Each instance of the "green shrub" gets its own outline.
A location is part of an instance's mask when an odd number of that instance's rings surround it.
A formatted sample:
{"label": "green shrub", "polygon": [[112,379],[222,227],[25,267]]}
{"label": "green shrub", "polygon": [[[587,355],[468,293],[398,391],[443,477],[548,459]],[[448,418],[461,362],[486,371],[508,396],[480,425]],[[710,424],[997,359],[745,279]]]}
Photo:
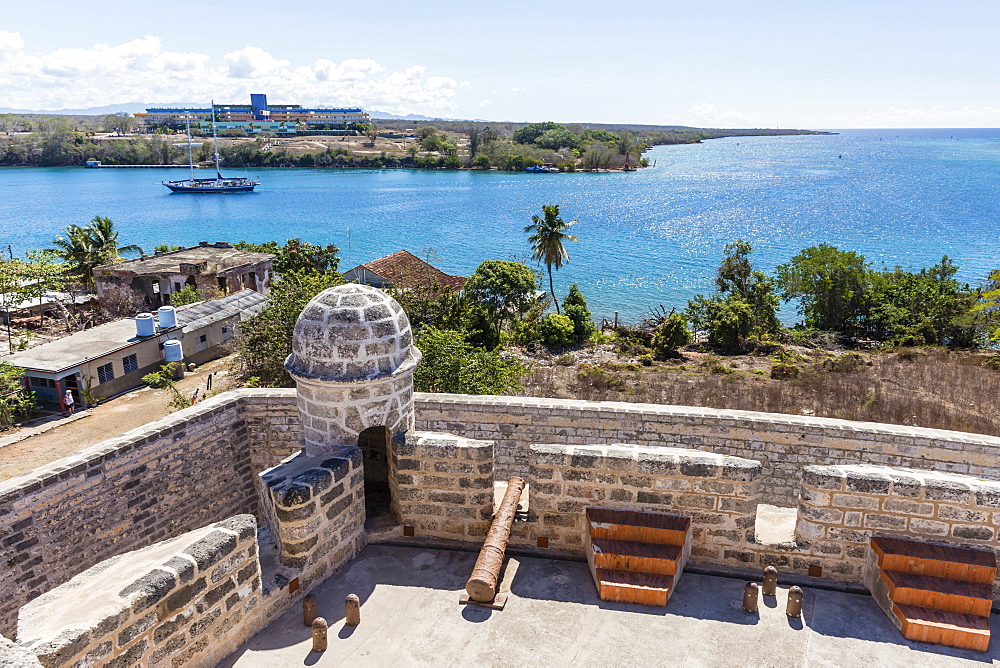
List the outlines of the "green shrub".
{"label": "green shrub", "polygon": [[770,378],[778,380],[788,380],[797,378],[799,374],[799,367],[794,364],[776,363],[771,366]]}
{"label": "green shrub", "polygon": [[985,362],[985,366],[992,369],[996,371],[1000,371],[1000,353],[992,356]]}
{"label": "green shrub", "polygon": [[803,355],[793,350],[783,348],[775,352],[771,360],[776,363],[795,364],[793,363],[806,361],[807,358]]}
{"label": "green shrub", "polygon": [[473,167],[481,169],[490,169],[491,165],[491,162],[488,156],[480,154],[473,160],[472,165]]}
{"label": "green shrub", "polygon": [[735,373],[735,370],[725,365],[718,358],[709,358],[702,363],[702,367],[710,373],[717,374],[727,375]]}
{"label": "green shrub", "polygon": [[561,366],[573,366],[576,362],[576,358],[571,354],[567,353],[559,356],[555,359],[555,364]]}
{"label": "green shrub", "polygon": [[608,371],[602,368],[584,364],[580,364],[577,370],[577,379],[582,383],[589,385],[598,390],[610,390],[624,392],[627,388],[626,380],[612,371]]}
{"label": "green shrub", "polygon": [[548,347],[555,348],[562,348],[572,344],[574,341],[574,322],[568,317],[560,314],[550,313],[542,319],[540,329],[542,340]]}
{"label": "green shrub", "polygon": [[642,365],[648,367],[653,365],[653,356],[650,354],[639,355],[639,360]]}
{"label": "green shrub", "polygon": [[831,372],[844,373],[852,373],[858,371],[866,365],[866,359],[861,355],[854,352],[849,352],[837,357],[831,357],[824,360],[822,364],[823,368]]}
{"label": "green shrub", "polygon": [[472,346],[466,338],[465,333],[457,331],[439,330],[431,326],[426,326],[420,332],[416,342],[423,355],[422,361],[414,373],[414,386],[417,391],[499,395],[513,394],[521,390],[520,380],[528,371],[519,358],[505,355],[497,350],[487,350]]}
{"label": "green shrub", "polygon": [[569,292],[563,303],[563,311],[565,316],[572,320],[574,329],[573,338],[573,343],[581,343],[589,339],[594,333],[596,329],[586,301],[578,287],[575,283],[570,286]]}
{"label": "green shrub", "polygon": [[911,348],[900,348],[896,354],[896,358],[901,361],[913,362],[927,354],[923,351]]}
{"label": "green shrub", "polygon": [[679,313],[674,313],[669,316],[655,329],[652,342],[654,351],[657,355],[664,356],[676,355],[678,349],[690,343],[692,338],[685,319]]}

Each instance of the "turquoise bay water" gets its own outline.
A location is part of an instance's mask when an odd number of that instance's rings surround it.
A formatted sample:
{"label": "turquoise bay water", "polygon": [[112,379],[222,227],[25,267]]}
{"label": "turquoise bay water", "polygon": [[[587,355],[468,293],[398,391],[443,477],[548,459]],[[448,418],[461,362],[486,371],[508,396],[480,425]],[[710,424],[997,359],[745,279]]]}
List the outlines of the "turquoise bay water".
{"label": "turquoise bay water", "polygon": [[[158,184],[161,179],[184,178],[184,169],[0,168],[0,244],[11,244],[15,253],[47,245],[63,227],[101,215],[114,219],[124,241],[150,249],[159,241],[191,246],[201,240],[258,241],[296,237],[319,243],[334,243],[342,249],[342,270],[405,247],[418,255],[433,247],[442,270],[465,276],[485,259],[527,259],[529,252],[522,229],[544,204],[560,204],[565,219],[580,219],[575,231],[581,242],[568,245],[572,261],[556,274],[556,291],[564,294],[571,281],[579,283],[597,319],[618,310],[623,318],[634,321],[657,304],[681,308],[694,293],[709,291],[724,245],[742,236],[753,244],[756,264],[768,271],[810,244],[827,243],[863,253],[878,266],[928,267],[946,253],[960,265],[960,278],[975,283],[1000,266],[1000,130],[868,130],[829,135],[717,139],[697,145],[655,147],[648,155],[656,167],[629,174],[527,174],[406,170],[250,170],[264,184],[249,195],[174,195]],[[784,307],[784,320],[795,319],[790,305]]]}

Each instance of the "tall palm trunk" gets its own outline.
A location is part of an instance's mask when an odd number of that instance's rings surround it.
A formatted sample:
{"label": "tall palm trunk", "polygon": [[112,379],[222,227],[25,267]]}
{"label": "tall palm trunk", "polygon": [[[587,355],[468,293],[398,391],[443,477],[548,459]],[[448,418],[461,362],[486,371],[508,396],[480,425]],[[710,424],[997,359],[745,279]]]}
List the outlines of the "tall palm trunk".
{"label": "tall palm trunk", "polygon": [[560,313],[559,304],[554,291],[553,277],[552,272],[552,267],[551,263],[547,263],[547,267],[550,281],[550,291],[553,297],[553,299],[556,309],[558,315]]}

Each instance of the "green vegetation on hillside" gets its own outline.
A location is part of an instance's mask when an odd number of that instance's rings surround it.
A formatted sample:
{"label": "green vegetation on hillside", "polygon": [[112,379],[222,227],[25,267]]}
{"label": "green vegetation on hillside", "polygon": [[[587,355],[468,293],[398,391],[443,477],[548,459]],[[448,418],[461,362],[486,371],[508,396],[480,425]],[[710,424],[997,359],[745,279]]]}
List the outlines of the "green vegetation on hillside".
{"label": "green vegetation on hillside", "polygon": [[[470,169],[495,169],[521,171],[531,165],[554,165],[562,171],[622,169],[628,156],[630,168],[646,166],[641,154],[652,145],[692,143],[715,137],[810,133],[796,130],[730,130],[661,126],[539,123],[483,123],[464,121],[423,122],[381,120],[351,125],[352,136],[310,135],[303,126],[300,136],[277,138],[267,133],[249,134],[241,130],[220,131],[220,154],[227,167],[316,167]],[[187,152],[174,145],[181,131],[162,126],[142,127],[139,120],[124,113],[105,116],[69,116],[26,114],[0,114],[0,166],[81,166],[90,158],[108,165],[186,165]],[[195,160],[207,165],[213,160],[211,141],[207,141],[196,151]],[[202,129],[195,129],[193,135],[204,136]]]}

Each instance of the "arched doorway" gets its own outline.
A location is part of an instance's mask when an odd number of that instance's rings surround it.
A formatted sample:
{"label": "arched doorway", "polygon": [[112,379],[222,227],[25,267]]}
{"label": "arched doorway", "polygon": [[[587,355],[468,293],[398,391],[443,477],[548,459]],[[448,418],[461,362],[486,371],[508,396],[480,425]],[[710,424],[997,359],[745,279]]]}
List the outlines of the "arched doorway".
{"label": "arched doorway", "polygon": [[364,486],[367,522],[383,518],[391,518],[391,495],[389,483],[389,470],[388,455],[391,432],[386,426],[375,426],[364,430],[359,435],[358,445],[363,454]]}

